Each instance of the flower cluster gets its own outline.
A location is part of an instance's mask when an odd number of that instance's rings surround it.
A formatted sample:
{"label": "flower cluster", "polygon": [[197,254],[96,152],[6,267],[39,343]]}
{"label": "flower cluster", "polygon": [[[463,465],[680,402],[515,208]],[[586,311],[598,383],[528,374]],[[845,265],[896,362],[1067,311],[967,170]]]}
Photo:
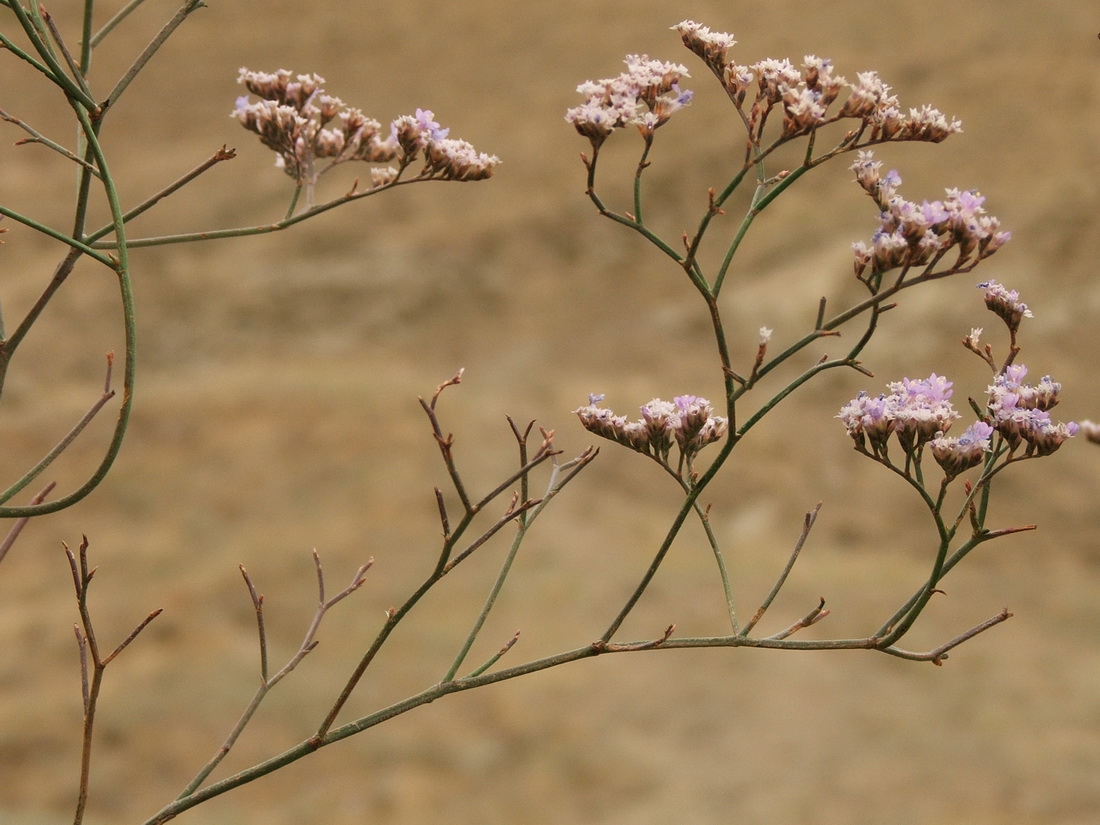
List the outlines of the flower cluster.
{"label": "flower cluster", "polygon": [[978,287],[985,290],[984,298],[987,307],[1004,321],[1012,333],[1016,332],[1023,319],[1033,317],[1032,313],[1026,303],[1021,302],[1017,291],[1007,289],[995,281],[989,281],[978,284]]}
{"label": "flower cluster", "polygon": [[864,280],[883,272],[900,267],[919,267],[934,263],[953,247],[957,247],[958,258],[953,265],[955,269],[974,264],[991,255],[1011,238],[1010,233],[999,230],[999,219],[984,213],[984,197],[973,191],[947,189],[945,200],[925,201],[921,205],[903,198],[896,192],[902,181],[897,172],[892,170],[882,175],[882,162],[874,160],[872,151],[860,151],[852,167],[857,181],[881,210],[880,225],[872,237],[870,245],[860,242],[853,244],[856,276]]}
{"label": "flower cluster", "polygon": [[990,438],[994,430],[991,425],[983,421],[977,421],[970,425],[961,437],[952,437],[941,434],[929,442],[929,446],[937,462],[944,471],[948,480],[985,461],[985,454],[991,450]]}
{"label": "flower cluster", "polygon": [[953,393],[952,382],[934,373],[928,378],[920,380],[904,379],[888,384],[890,393],[873,397],[863,392],[843,407],[836,417],[842,420],[849,434],[855,441],[858,449],[886,459],[888,440],[895,434],[906,455],[913,455],[926,444],[943,435],[959,417],[949,399]]}
{"label": "flower cluster", "polygon": [[654,130],[668,121],[674,113],[688,104],[693,96],[691,90],[681,90],[679,84],[682,77],[690,76],[683,65],[654,60],[645,55],[628,55],[624,61],[628,69],[616,77],[583,83],[576,88],[585,98],[584,103],[567,111],[566,120],[574,125],[578,132],[589,139],[596,150],[615,129],[634,124],[645,134],[652,135]]}
{"label": "flower cluster", "polygon": [[[378,163],[397,162],[398,166],[372,169],[372,187],[390,184],[418,155],[423,157],[426,166],[419,176],[461,181],[488,178],[500,159],[477,151],[467,142],[447,138],[448,130],[440,127],[431,111],[417,109],[416,114],[399,118],[390,124],[389,134],[383,137],[380,123],[323,91],[324,79],[314,74],[294,75],[285,69],[272,73],[257,72],[242,68],[237,81],[261,99],[254,102],[247,96],[239,97],[232,115],[247,129],[258,135],[263,143],[277,153],[276,164],[301,185],[313,186],[320,175],[340,163],[353,160]],[[317,168],[316,161],[322,159],[329,161],[323,168]]]}
{"label": "flower cluster", "polygon": [[[758,142],[769,114],[777,105],[783,113],[782,139],[806,134],[821,125],[841,119],[861,120],[860,130],[872,143],[893,140],[938,142],[961,129],[961,123],[928,106],[903,112],[890,89],[875,72],[858,73],[855,84],[834,73],[831,61],[811,55],[805,57],[800,70],[788,60],[768,59],[744,66],[728,60],[727,51],[736,42],[730,34],[716,32],[687,19],[672,28],[680,34],[685,46],[702,59],[721,82],[737,108],[747,110],[751,140]],[[828,115],[828,109],[847,90],[847,95],[836,114]]]}
{"label": "flower cluster", "polygon": [[1055,451],[1065,440],[1078,433],[1079,425],[1073,422],[1055,424],[1048,413],[1057,403],[1062,384],[1045,375],[1036,385],[1022,383],[1028,371],[1024,365],[1015,364],[1007,367],[998,375],[988,390],[988,411],[993,426],[1014,452],[1022,443],[1026,443],[1025,455],[1047,455]]}
{"label": "flower cluster", "polygon": [[676,443],[681,455],[681,461],[689,465],[696,454],[704,447],[724,437],[728,428],[727,418],[714,415],[712,405],[707,399],[692,395],[676,396],[671,403],[656,398],[641,407],[641,419],[629,422],[625,416],[615,415],[612,410],[596,406],[603,399],[603,395],[589,395],[589,404],[574,411],[586,429],[600,436],[617,442],[654,458],[666,466],[672,445]]}
{"label": "flower cluster", "polygon": [[1028,371],[1024,365],[1010,365],[1003,370],[988,389],[987,420],[975,422],[958,439],[945,435],[959,415],[950,402],[952,383],[933,373],[929,378],[918,381],[906,379],[888,384],[890,393],[873,397],[863,392],[843,407],[836,417],[843,422],[857,449],[881,460],[887,460],[889,438],[895,435],[906,456],[915,458],[926,443],[949,479],[980,463],[990,448],[992,434],[999,434],[1012,454],[1024,443],[1024,456],[1043,456],[1052,453],[1080,429],[1076,423],[1053,423],[1048,410],[1057,404],[1061,385],[1046,375],[1035,385],[1022,383]]}

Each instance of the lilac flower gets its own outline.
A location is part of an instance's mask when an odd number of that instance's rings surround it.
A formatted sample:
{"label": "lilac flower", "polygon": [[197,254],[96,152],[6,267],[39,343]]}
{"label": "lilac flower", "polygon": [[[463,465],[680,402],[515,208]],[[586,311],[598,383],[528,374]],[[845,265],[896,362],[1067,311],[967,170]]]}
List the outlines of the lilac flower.
{"label": "lilac flower", "polygon": [[949,480],[984,461],[985,453],[991,451],[990,438],[995,429],[989,424],[979,420],[968,427],[960,437],[950,437],[940,434],[929,443],[930,449]]}
{"label": "lilac flower", "polygon": [[953,266],[957,268],[974,263],[992,254],[1010,238],[1010,233],[999,231],[999,220],[984,213],[984,198],[975,192],[948,188],[945,199],[918,203],[905,200],[896,192],[902,180],[895,171],[881,176],[881,163],[874,161],[872,151],[861,151],[851,167],[859,184],[880,208],[880,221],[870,246],[861,242],[853,245],[856,275],[862,279],[869,267],[872,275],[901,267],[924,266],[939,260],[948,249],[957,248],[958,257]]}
{"label": "lilac flower", "polygon": [[1023,443],[1027,443],[1026,454],[1046,455],[1058,448],[1064,440],[1076,434],[1079,426],[1071,422],[1066,424],[1053,424],[1048,411],[1058,403],[1061,384],[1046,375],[1035,385],[1023,383],[1028,371],[1023,364],[1014,364],[1007,367],[988,388],[987,408],[993,425],[1014,451]]}
{"label": "lilac flower", "polygon": [[995,281],[987,281],[978,284],[978,288],[985,290],[984,298],[987,307],[1004,321],[1012,333],[1016,332],[1023,319],[1033,317],[1032,313],[1026,303],[1019,301],[1019,293],[1015,290],[1009,290]]}
{"label": "lilac flower", "polygon": [[841,408],[836,417],[842,420],[849,434],[856,442],[857,449],[865,451],[869,443],[872,453],[877,457],[885,457],[887,453],[887,442],[895,427],[895,421],[889,410],[889,404],[885,395],[872,397],[861,391],[857,397]]}
{"label": "lilac flower", "polygon": [[678,446],[682,461],[689,466],[695,455],[705,446],[724,437],[728,429],[727,419],[713,414],[712,406],[707,399],[691,395],[677,396],[672,403],[656,398],[641,407],[641,419],[631,422],[624,416],[617,416],[610,410],[596,406],[603,399],[603,395],[591,394],[589,404],[574,411],[586,429],[600,436],[617,442],[652,457],[667,467],[669,454],[674,443]]}
{"label": "lilac flower", "polygon": [[566,111],[566,119],[597,148],[616,129],[631,125],[637,126],[648,134],[665,123],[674,113],[690,103],[693,92],[679,88],[680,78],[689,76],[687,68],[682,65],[652,59],[645,55],[628,55],[625,59],[627,70],[614,78],[586,82],[579,85],[576,90],[585,96],[584,103]]}
{"label": "lilac flower", "polygon": [[872,398],[863,392],[842,408],[836,417],[843,421],[849,434],[856,442],[856,448],[866,452],[869,443],[873,455],[883,459],[887,453],[887,443],[891,434],[895,434],[905,453],[912,456],[926,443],[947,431],[959,416],[949,401],[952,394],[952,382],[934,373],[929,378],[920,380],[905,379],[889,384],[890,394]]}
{"label": "lilac flower", "polygon": [[[1052,453],[1060,447],[1065,440],[1076,435],[1080,428],[1076,422],[1070,422],[1054,424],[1048,416],[1040,420],[1036,420],[1031,427],[1022,431],[1023,437],[1029,443],[1025,455],[1045,456]],[[1037,416],[1046,414],[1039,411],[1033,411]]]}

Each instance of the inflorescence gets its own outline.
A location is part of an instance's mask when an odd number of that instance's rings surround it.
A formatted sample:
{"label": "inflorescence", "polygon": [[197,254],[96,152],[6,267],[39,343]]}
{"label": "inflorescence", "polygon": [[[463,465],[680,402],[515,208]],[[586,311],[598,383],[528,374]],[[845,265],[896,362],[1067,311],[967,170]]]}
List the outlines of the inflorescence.
{"label": "inflorescence", "polygon": [[1011,238],[1010,233],[999,229],[998,219],[985,213],[983,196],[973,191],[947,189],[945,200],[925,201],[920,204],[906,200],[897,193],[902,177],[894,170],[881,174],[882,162],[874,160],[872,151],[861,151],[851,167],[859,184],[875,202],[881,211],[879,227],[872,236],[870,245],[860,242],[853,244],[856,276],[864,280],[897,267],[923,267],[938,262],[951,248],[957,248],[958,259],[954,262],[953,271],[970,266],[991,255]]}
{"label": "inflorescence", "polygon": [[691,468],[693,459],[702,448],[724,437],[728,429],[728,419],[714,414],[711,404],[707,399],[692,395],[676,396],[671,403],[656,398],[641,407],[641,419],[629,422],[625,416],[615,415],[612,410],[597,406],[604,396],[594,394],[589,396],[589,404],[574,410],[584,427],[592,433],[624,445],[638,452],[651,457],[670,470],[668,459],[673,444],[677,445],[680,455],[680,468]]}
{"label": "inflorescence", "polygon": [[[1076,422],[1054,423],[1049,412],[1058,402],[1062,384],[1045,375],[1035,384],[1026,383],[1027,366],[1008,362],[996,375],[988,388],[984,415],[957,438],[945,436],[959,416],[950,401],[953,383],[933,373],[927,380],[906,379],[888,384],[889,393],[874,397],[862,392],[839,411],[838,416],[855,442],[856,449],[884,463],[889,463],[888,446],[893,436],[908,459],[919,461],[922,448],[927,445],[949,480],[968,469],[982,463],[993,449],[992,439],[995,435],[1010,457],[1049,456],[1082,428]],[[992,281],[978,285],[985,290],[986,307],[1002,318],[1014,335],[1022,318],[1032,315],[1015,293]],[[963,343],[977,353],[979,329],[974,329]]]}
{"label": "inflorescence", "polygon": [[[415,114],[402,116],[391,122],[388,136],[382,136],[380,123],[322,90],[324,79],[315,74],[292,75],[287,69],[268,74],[242,68],[237,81],[261,99],[253,103],[248,96],[239,97],[232,115],[277,153],[276,164],[300,185],[313,186],[321,174],[346,160],[397,164],[371,169],[372,189],[395,182],[408,165],[422,157],[424,164],[416,179],[467,181],[488,178],[500,161],[496,156],[480,153],[465,141],[448,138],[448,131],[435,121],[433,111],[417,109]],[[317,160],[328,161],[318,169]]]}
{"label": "inflorescence", "polygon": [[[727,52],[736,42],[729,33],[717,32],[688,19],[671,28],[680,34],[685,46],[703,60],[724,87],[732,102],[744,116],[751,144],[759,146],[770,115],[777,109],[783,119],[779,142],[810,133],[821,126],[844,119],[861,121],[846,139],[851,147],[887,141],[940,141],[961,129],[961,124],[928,105],[904,113],[890,89],[875,72],[859,72],[855,84],[834,73],[831,61],[808,54],[799,69],[788,60],[768,59],[744,66],[728,59]],[[690,102],[692,93],[679,87],[680,78],[689,76],[685,66],[651,59],[646,55],[630,55],[625,59],[627,70],[616,78],[584,83],[576,89],[586,97],[583,104],[567,111],[566,119],[597,148],[616,129],[634,125],[647,135]],[[828,111],[845,90],[848,94],[835,112]]]}

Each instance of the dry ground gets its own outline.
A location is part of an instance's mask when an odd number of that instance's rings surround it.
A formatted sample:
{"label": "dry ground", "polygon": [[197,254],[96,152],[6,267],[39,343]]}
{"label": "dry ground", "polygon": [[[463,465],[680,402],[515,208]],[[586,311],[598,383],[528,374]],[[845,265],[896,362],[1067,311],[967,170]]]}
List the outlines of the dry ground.
{"label": "dry ground", "polygon": [[[219,743],[256,683],[255,627],[235,566],[245,564],[265,593],[276,654],[288,656],[309,618],[313,590],[308,551],[317,546],[335,583],[373,555],[369,585],[330,618],[318,651],[274,694],[230,762],[238,768],[307,736],[383,615],[432,564],[437,529],[430,488],[446,480],[415,398],[465,366],[466,382],[442,406],[472,484],[488,484],[511,460],[505,413],[553,427],[569,453],[590,443],[568,412],[594,390],[624,410],[658,395],[719,392],[698,297],[640,241],[597,217],[583,195],[582,142],[561,119],[579,81],[613,74],[628,51],[691,62],[668,26],[689,17],[736,34],[738,58],[831,56],[844,74],[877,68],[909,106],[929,102],[964,120],[965,132],[940,146],[904,146],[881,152],[904,173],[909,198],[936,197],[945,186],[979,187],[1015,238],[982,271],[1022,291],[1037,313],[1025,336],[1025,363],[1064,382],[1063,419],[1100,418],[1097,148],[1100,144],[1100,20],[1092,3],[1003,0],[910,3],[597,0],[365,3],[210,0],[151,65],[117,110],[109,144],[127,203],[135,202],[228,142],[241,155],[134,224],[135,236],[251,224],[280,217],[290,188],[266,151],[229,119],[238,66],[319,72],[332,92],[383,121],[420,106],[505,164],[490,183],[408,187],[278,235],[135,253],[142,345],[138,401],[130,438],[109,481],[79,507],[31,525],[0,571],[0,823],[62,822],[74,796],[79,694],[70,586],[59,544],[89,534],[98,571],[94,606],[108,640],[157,605],[166,613],[111,670],[102,703],[92,811],[96,822],[136,822],[170,798]],[[992,544],[953,574],[910,646],[931,646],[1007,605],[1017,617],[958,651],[942,669],[867,653],[801,654],[741,650],[613,656],[437,702],[183,816],[200,823],[811,823],[1057,823],[1094,823],[1100,803],[1100,554],[1097,547],[1100,453],[1081,443],[1004,481],[996,524],[1038,523],[1041,530]],[[865,356],[879,377],[831,376],[792,401],[744,444],[742,469],[712,491],[715,525],[734,559],[737,596],[749,611],[783,563],[807,507],[825,501],[818,527],[771,621],[777,630],[824,594],[834,611],[820,633],[866,634],[921,580],[932,546],[928,525],[898,483],[853,453],[833,414],[857,390],[903,375],[950,374],[963,396],[982,393],[987,376],[956,342],[973,325],[994,329],[968,276],[909,297]],[[608,448],[535,533],[483,642],[485,656],[521,627],[515,661],[583,643],[599,633],[647,564],[673,508],[667,481],[641,458]],[[747,359],[762,324],[789,341],[810,323],[818,295],[851,295],[848,245],[872,230],[870,206],[840,165],[803,183],[748,242],[727,307]],[[64,291],[13,367],[0,418],[6,481],[48,447],[97,393],[103,351],[119,346],[112,284],[89,268]],[[350,711],[364,712],[437,681],[484,594],[503,547],[496,546],[444,588],[400,633]],[[699,66],[696,103],[662,135],[651,172],[657,224],[673,236],[695,220],[707,186],[722,183],[736,122]],[[711,562],[697,534],[687,534],[624,634],[641,638],[675,621],[683,633],[718,632],[722,610]],[[0,193],[4,203],[62,223],[71,172],[3,127]],[[59,253],[27,232],[6,235],[0,293],[9,325],[29,306]],[[11,57],[0,61],[0,105],[65,137],[68,128]],[[151,0],[97,59],[102,89],[176,5]],[[86,472],[101,447],[107,415],[55,471],[63,486]],[[49,7],[75,43],[75,2],[56,0]],[[607,180],[609,198],[625,194],[625,180]]]}

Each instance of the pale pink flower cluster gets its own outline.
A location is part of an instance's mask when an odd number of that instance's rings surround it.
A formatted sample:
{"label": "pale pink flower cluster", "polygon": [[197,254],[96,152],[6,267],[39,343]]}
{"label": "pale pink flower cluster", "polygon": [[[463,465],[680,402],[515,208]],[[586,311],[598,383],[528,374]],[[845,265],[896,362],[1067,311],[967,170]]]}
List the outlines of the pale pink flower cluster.
{"label": "pale pink flower cluster", "polygon": [[263,143],[277,153],[276,164],[299,183],[313,183],[321,172],[314,164],[317,159],[330,159],[330,166],[348,160],[388,162],[397,156],[397,140],[380,137],[380,123],[347,106],[338,98],[326,94],[322,88],[323,78],[315,74],[292,75],[287,69],[271,73],[257,72],[242,68],[237,81],[261,99],[253,103],[247,96],[239,97],[232,115],[247,129],[258,135]]}
{"label": "pale pink flower cluster", "polygon": [[930,441],[929,445],[934,457],[945,473],[948,479],[952,479],[961,473],[985,461],[985,454],[991,450],[991,438],[994,428],[984,421],[977,421],[970,425],[961,437],[952,437],[941,434]]}
{"label": "pale pink flower cluster", "polygon": [[[680,34],[685,46],[702,59],[723,84],[732,101],[747,114],[752,139],[759,139],[769,112],[778,106],[783,112],[783,138],[809,133],[821,124],[847,118],[860,120],[868,142],[916,140],[938,142],[961,129],[961,123],[928,106],[903,111],[889,88],[874,71],[859,73],[855,84],[834,73],[831,61],[811,55],[805,57],[800,69],[787,60],[769,59],[742,66],[728,59],[727,51],[736,41],[728,34],[715,32],[693,21],[686,20],[672,28]],[[847,94],[836,115],[828,115],[827,110],[846,90]]]}
{"label": "pale pink flower cluster", "polygon": [[971,190],[947,189],[945,200],[927,201],[919,204],[902,198],[897,192],[902,180],[895,170],[882,175],[882,162],[874,160],[872,151],[863,150],[851,167],[859,184],[871,197],[881,210],[879,227],[873,235],[870,244],[859,242],[853,244],[855,273],[861,280],[898,267],[920,267],[939,261],[944,254],[953,248],[957,249],[956,269],[974,263],[991,255],[1011,238],[1011,233],[999,230],[999,219],[985,213],[983,196]]}
{"label": "pale pink flower cluster", "polygon": [[656,398],[641,407],[641,419],[633,421],[597,405],[603,399],[603,395],[590,395],[589,404],[574,411],[586,429],[600,436],[617,442],[656,459],[667,466],[668,456],[674,443],[679,449],[683,461],[689,463],[702,448],[724,437],[728,428],[727,418],[713,414],[713,407],[707,399],[691,395],[675,397],[671,403]]}
{"label": "pale pink flower cluster", "polygon": [[[400,168],[388,167],[371,169],[371,183],[375,187],[392,183],[415,158],[422,157],[426,166],[419,176],[461,181],[488,178],[500,159],[476,151],[469,143],[447,138],[448,130],[440,127],[431,111],[418,109],[415,115],[404,116],[390,123],[389,135],[382,137],[380,123],[323,91],[324,79],[315,74],[294,75],[285,69],[270,74],[241,68],[238,81],[260,100],[253,102],[246,95],[238,98],[232,115],[277,153],[276,164],[300,184],[312,186],[323,173],[340,163],[353,160],[380,163],[396,161]],[[324,159],[327,163],[319,169],[317,161]]]}
{"label": "pale pink flower cluster", "polygon": [[887,385],[891,393],[873,397],[863,392],[843,407],[836,417],[840,419],[860,450],[866,452],[868,447],[876,457],[886,457],[889,438],[895,434],[905,454],[911,455],[925,444],[946,433],[959,416],[949,399],[953,393],[952,382],[933,373],[927,379],[917,380],[905,378]]}
{"label": "pale pink flower cluster", "polygon": [[690,102],[693,93],[689,90],[680,90],[680,78],[690,76],[683,65],[655,60],[645,55],[629,55],[624,59],[627,69],[617,77],[583,83],[576,88],[586,98],[581,105],[567,110],[565,118],[597,149],[614,130],[633,124],[645,134],[651,135],[655,129],[667,122],[672,115]]}
{"label": "pale pink flower cluster", "polygon": [[1053,423],[1049,411],[1058,403],[1061,384],[1046,375],[1035,385],[1023,383],[1028,371],[1025,365],[1013,364],[997,375],[992,385],[988,389],[988,410],[993,426],[1014,452],[1024,442],[1026,455],[1047,455],[1058,449],[1065,440],[1076,435],[1080,428],[1075,422]]}

